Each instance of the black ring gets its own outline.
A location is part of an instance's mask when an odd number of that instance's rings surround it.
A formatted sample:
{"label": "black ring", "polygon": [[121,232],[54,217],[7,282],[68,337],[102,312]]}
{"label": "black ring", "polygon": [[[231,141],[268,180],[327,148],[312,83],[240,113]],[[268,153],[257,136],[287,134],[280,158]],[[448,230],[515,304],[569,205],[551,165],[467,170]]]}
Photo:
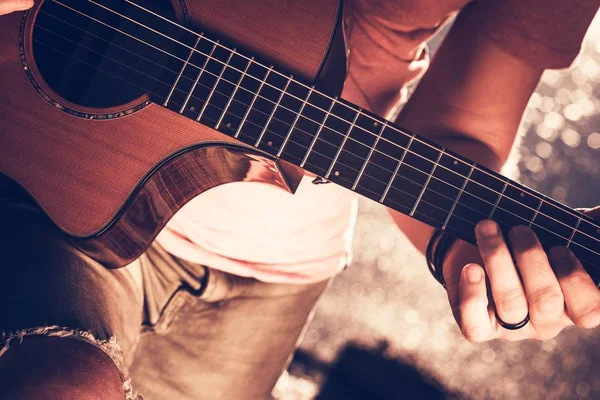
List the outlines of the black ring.
{"label": "black ring", "polygon": [[522,321],[516,324],[512,324],[504,322],[499,316],[496,310],[495,312],[496,318],[498,322],[504,329],[511,330],[517,330],[525,326],[530,320],[529,312],[527,315]]}

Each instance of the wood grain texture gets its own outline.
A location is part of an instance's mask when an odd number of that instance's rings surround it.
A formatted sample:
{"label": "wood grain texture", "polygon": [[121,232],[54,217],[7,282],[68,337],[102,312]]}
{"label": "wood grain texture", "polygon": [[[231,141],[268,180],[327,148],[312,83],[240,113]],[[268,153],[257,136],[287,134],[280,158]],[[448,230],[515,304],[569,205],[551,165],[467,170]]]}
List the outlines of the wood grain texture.
{"label": "wood grain texture", "polygon": [[138,185],[136,191],[109,226],[91,238],[74,239],[74,243],[87,254],[110,268],[120,267],[136,259],[148,246],[172,216],[176,210],[199,194],[216,186],[232,182],[254,182],[267,183],[283,188],[288,187],[283,174],[277,163],[265,157],[249,153],[238,147],[213,145],[204,147],[200,145],[184,150],[158,165],[145,181]]}
{"label": "wood grain texture", "polygon": [[[58,227],[71,236],[84,238],[93,236],[115,224],[115,217],[123,215],[123,206],[130,209],[133,195],[141,193],[139,186],[144,181],[148,183],[149,173],[176,154],[198,154],[182,151],[198,146],[226,144],[246,147],[235,140],[153,104],[130,115],[110,120],[88,120],[66,114],[50,104],[34,89],[24,73],[19,51],[19,31],[22,13],[4,16],[0,28],[0,173],[5,174],[23,186]],[[194,27],[204,25],[217,34],[225,33],[229,39],[279,65],[292,69],[305,79],[314,80],[328,51],[338,8],[338,1],[245,1],[218,0],[189,2],[189,10]],[[28,41],[31,35],[31,23],[26,26],[25,47],[29,67],[43,89],[58,101],[62,101],[38,76]],[[178,167],[191,170],[177,172],[182,180],[198,168],[183,160]],[[184,184],[177,179],[171,178],[174,185]],[[190,194],[180,197],[186,201],[194,195]],[[155,220],[170,218],[168,213]],[[197,187],[195,195],[205,189]],[[146,195],[156,192],[147,188]],[[83,110],[103,112],[116,110]],[[147,198],[140,201],[149,205]],[[177,204],[176,210],[184,204]]]}

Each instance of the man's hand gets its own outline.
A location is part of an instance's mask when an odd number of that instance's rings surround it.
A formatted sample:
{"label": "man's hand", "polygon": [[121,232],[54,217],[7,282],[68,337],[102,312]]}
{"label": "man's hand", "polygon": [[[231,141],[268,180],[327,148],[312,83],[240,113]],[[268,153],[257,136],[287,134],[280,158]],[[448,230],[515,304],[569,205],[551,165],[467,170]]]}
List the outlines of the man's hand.
{"label": "man's hand", "polygon": [[34,0],[0,0],[0,15],[4,15],[16,11],[22,11],[26,10],[30,8],[34,5]]}
{"label": "man's hand", "polygon": [[[496,224],[491,221],[482,221],[476,228],[479,249],[464,242],[458,242],[447,256],[443,267],[453,313],[465,337],[470,341],[478,342],[499,338],[507,340],[518,340],[533,338],[542,340],[555,337],[565,326],[576,325],[583,328],[592,328],[600,325],[600,292],[573,253],[565,248],[553,248],[546,254],[533,231],[524,226],[512,228],[508,239],[513,251],[512,256]],[[501,327],[496,318],[496,312],[503,321],[512,324],[520,323],[529,313],[531,321],[519,330],[508,330]],[[584,212],[594,218],[600,218],[600,207]]]}

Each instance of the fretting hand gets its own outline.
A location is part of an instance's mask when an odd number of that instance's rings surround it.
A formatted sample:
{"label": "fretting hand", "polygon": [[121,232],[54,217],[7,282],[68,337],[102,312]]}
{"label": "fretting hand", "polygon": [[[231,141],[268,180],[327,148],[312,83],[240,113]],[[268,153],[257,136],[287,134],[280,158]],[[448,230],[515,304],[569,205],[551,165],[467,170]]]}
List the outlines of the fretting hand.
{"label": "fretting hand", "polygon": [[[475,228],[479,248],[459,241],[449,253],[444,264],[444,274],[452,310],[464,336],[470,341],[479,342],[499,338],[507,340],[520,340],[530,338],[543,340],[555,337],[565,326],[576,325],[583,328],[592,328],[600,325],[600,292],[573,253],[565,248],[553,248],[547,254],[532,230],[523,226],[512,229],[508,239],[513,250],[515,264],[502,235],[497,233],[497,225],[491,221],[484,221]],[[520,329],[510,330],[503,328],[497,319],[496,314],[506,323],[516,324],[525,319],[529,313],[530,321]],[[584,212],[594,218],[600,218],[600,207]]]}
{"label": "fretting hand", "polygon": [[23,11],[28,9],[32,7],[35,1],[31,0],[0,0],[0,15],[8,14],[12,12],[19,11]]}

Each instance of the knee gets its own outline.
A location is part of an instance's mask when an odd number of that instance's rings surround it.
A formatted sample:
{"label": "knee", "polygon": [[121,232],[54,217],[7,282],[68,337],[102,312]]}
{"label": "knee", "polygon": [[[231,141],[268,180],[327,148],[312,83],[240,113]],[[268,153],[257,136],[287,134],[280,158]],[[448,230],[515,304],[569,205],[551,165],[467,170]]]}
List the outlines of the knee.
{"label": "knee", "polygon": [[100,349],[89,343],[73,339],[49,337],[34,337],[25,337],[22,343],[15,341],[11,342],[9,349],[0,359],[0,400],[9,399],[26,399],[41,398],[51,400],[76,398],[85,400],[101,398],[111,400],[124,400],[124,391],[120,373],[111,358]]}

